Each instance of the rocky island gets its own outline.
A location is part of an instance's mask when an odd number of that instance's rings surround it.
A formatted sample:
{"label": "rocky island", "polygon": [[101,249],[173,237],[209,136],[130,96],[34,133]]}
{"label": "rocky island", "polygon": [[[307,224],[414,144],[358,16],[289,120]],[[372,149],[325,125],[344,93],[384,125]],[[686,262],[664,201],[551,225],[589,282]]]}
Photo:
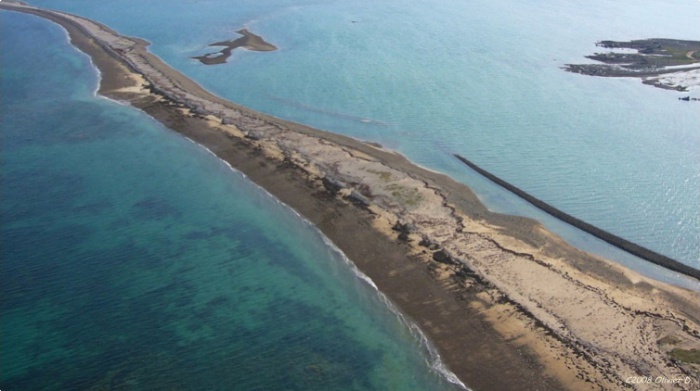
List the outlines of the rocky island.
{"label": "rocky island", "polygon": [[659,88],[683,91],[700,87],[700,41],[679,40],[655,38],[651,39],[635,40],[624,42],[607,40],[596,43],[600,47],[617,51],[613,51],[585,56],[588,58],[604,64],[568,64],[563,68],[570,72],[593,76],[608,77],[634,77],[641,78],[644,84],[652,85]]}
{"label": "rocky island", "polygon": [[213,47],[224,47],[220,51],[199,56],[191,57],[206,65],[224,64],[231,55],[233,50],[240,47],[254,51],[272,51],[277,50],[277,47],[267,42],[261,37],[248,31],[247,29],[242,29],[237,32],[243,36],[234,40],[230,40],[212,43],[208,46]]}

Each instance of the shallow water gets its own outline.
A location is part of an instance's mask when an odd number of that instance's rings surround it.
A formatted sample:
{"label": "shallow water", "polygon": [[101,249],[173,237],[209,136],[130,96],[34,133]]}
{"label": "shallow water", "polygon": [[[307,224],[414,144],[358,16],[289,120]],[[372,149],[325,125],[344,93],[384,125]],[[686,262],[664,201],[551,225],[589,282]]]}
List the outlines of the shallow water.
{"label": "shallow water", "polygon": [[[648,87],[633,79],[604,79],[566,73],[561,68],[565,63],[589,62],[583,57],[596,51],[595,42],[604,39],[622,40],[659,37],[697,39],[700,4],[696,1],[536,1],[393,0],[380,2],[323,0],[258,2],[218,0],[171,2],[163,0],[106,2],[39,0],[32,3],[64,9],[102,21],[124,33],[143,37],[153,42],[152,50],[172,65],[223,97],[267,113],[324,129],[380,143],[409,157],[414,162],[448,174],[472,187],[492,210],[538,218],[572,243],[663,279],[677,278],[552,219],[469,171],[451,156],[456,152],[535,196],[576,217],[694,267],[700,267],[700,138],[696,105],[676,100],[685,94]],[[205,66],[189,57],[206,52],[208,43],[231,38],[244,25],[281,49],[270,54],[237,50],[226,65]]]}
{"label": "shallow water", "polygon": [[0,225],[2,366],[0,382],[3,389],[29,390],[104,389],[320,390],[339,389],[447,390],[457,388],[436,370],[439,363],[421,338],[312,226],[198,145],[170,131],[137,110],[94,95],[98,76],[86,56],[71,47],[60,27],[36,17],[4,11],[0,13],[0,55],[2,69],[1,132],[2,155]]}

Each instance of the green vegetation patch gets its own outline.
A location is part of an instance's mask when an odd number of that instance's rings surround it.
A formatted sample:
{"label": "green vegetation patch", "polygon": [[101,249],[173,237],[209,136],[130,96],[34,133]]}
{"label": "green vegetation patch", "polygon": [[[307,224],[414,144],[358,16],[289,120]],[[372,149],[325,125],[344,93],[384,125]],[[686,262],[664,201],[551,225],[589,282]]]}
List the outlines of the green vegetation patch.
{"label": "green vegetation patch", "polygon": [[675,348],[670,353],[671,358],[675,360],[680,361],[686,363],[700,364],[700,349],[688,349],[690,350]]}
{"label": "green vegetation patch", "polygon": [[367,172],[368,172],[379,176],[383,182],[387,182],[391,181],[393,177],[391,173],[386,171],[381,171],[373,170],[367,170]]}
{"label": "green vegetation patch", "polygon": [[675,345],[679,343],[680,341],[681,340],[676,337],[671,335],[668,335],[658,340],[657,343],[659,345]]}
{"label": "green vegetation patch", "polygon": [[387,186],[387,190],[391,191],[392,196],[396,198],[400,202],[410,206],[414,206],[422,200],[422,196],[418,193],[418,189],[412,188],[407,188],[396,184],[392,184]]}

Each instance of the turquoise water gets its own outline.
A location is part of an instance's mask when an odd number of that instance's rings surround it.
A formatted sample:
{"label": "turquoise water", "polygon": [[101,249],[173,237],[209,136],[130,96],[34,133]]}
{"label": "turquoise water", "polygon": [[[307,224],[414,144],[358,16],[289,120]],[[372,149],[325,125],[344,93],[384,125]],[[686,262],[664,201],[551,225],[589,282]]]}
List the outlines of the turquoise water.
{"label": "turquoise water", "polygon": [[[374,141],[401,152],[418,164],[446,173],[472,187],[492,210],[537,218],[575,245],[611,258],[661,279],[676,280],[676,275],[652,267],[577,230],[560,223],[484,180],[451,157],[457,152],[517,186],[576,217],[699,269],[700,265],[700,141],[697,106],[676,100],[685,94],[643,86],[639,80],[583,77],[560,70],[564,64],[586,62],[585,55],[596,52],[595,42],[604,39],[624,40],[657,37],[699,39],[700,2],[694,1],[648,0],[538,1],[392,0],[377,2],[364,0],[240,1],[217,0],[172,2],[164,0],[95,2],[84,0],[35,0],[35,4],[58,8],[100,20],[124,33],[143,37],[153,42],[152,50],[171,64],[221,96],[270,114],[363,139]],[[281,48],[271,53],[236,51],[227,65],[207,67],[189,57],[207,52],[206,44],[231,37],[244,25]]]}
{"label": "turquoise water", "polygon": [[93,95],[98,78],[87,57],[72,49],[60,27],[32,16],[0,12],[0,49],[2,93],[0,122],[2,154],[0,218],[2,371],[0,381],[3,390],[130,389],[287,390],[447,390],[456,388],[438,370],[440,364],[421,338],[310,224],[260,190],[204,149],[162,127],[141,112]]}

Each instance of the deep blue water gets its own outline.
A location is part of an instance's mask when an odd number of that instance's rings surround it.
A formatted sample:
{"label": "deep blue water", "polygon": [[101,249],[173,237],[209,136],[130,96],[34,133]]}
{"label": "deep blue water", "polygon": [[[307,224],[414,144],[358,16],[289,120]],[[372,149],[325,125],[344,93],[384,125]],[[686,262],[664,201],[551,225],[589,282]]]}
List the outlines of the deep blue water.
{"label": "deep blue water", "polygon": [[94,95],[98,76],[87,57],[71,47],[62,28],[35,17],[4,11],[0,13],[1,116],[0,235],[1,389],[15,390],[127,389],[132,390],[174,389],[193,390],[446,390],[455,388],[435,369],[439,364],[419,336],[320,234],[309,224],[200,147],[166,129],[137,110]]}

